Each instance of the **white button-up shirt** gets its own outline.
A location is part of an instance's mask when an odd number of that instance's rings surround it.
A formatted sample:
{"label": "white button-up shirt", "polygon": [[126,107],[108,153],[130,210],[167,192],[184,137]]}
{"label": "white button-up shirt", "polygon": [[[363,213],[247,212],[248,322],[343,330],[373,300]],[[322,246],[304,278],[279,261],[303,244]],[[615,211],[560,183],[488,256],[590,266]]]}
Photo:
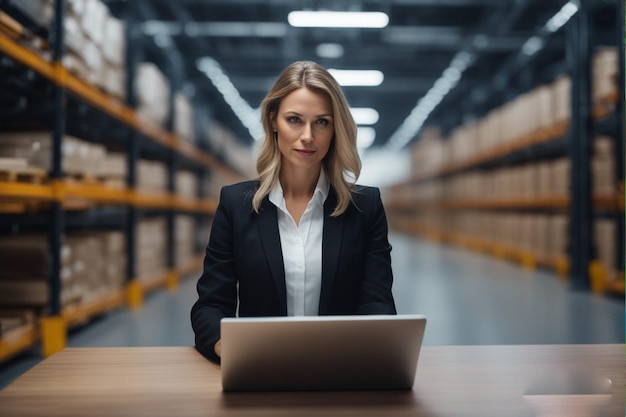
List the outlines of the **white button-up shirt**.
{"label": "white button-up shirt", "polygon": [[318,315],[321,288],[322,262],[322,240],[324,213],[323,206],[328,195],[330,186],[322,168],[314,193],[303,214],[298,226],[287,209],[282,188],[278,180],[269,194],[269,199],[277,208],[278,222],[284,265],[287,300],[287,312],[289,316]]}

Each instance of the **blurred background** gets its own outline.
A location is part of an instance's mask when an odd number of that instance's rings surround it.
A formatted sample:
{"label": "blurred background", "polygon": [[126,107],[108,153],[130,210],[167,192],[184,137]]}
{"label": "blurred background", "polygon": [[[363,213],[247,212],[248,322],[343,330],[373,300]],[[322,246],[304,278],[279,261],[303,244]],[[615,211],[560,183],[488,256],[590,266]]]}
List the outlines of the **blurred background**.
{"label": "blurred background", "polygon": [[358,142],[364,168],[358,182],[380,187],[388,216],[398,312],[428,315],[427,344],[624,343],[624,3],[616,0],[109,0],[0,0],[0,388],[43,358],[67,346],[193,345],[189,314],[221,186],[254,177],[256,149],[262,133],[258,106],[279,73],[294,60],[314,60],[329,69],[344,89],[358,125]]}

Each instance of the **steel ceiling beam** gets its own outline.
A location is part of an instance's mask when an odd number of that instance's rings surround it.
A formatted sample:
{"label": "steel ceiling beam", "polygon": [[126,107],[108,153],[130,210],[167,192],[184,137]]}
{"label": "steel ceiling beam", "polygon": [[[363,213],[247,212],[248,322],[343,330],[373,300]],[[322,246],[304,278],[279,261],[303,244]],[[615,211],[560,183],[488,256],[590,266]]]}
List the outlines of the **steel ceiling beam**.
{"label": "steel ceiling beam", "polygon": [[[379,0],[376,2],[385,7],[397,5],[406,6],[434,6],[457,7],[468,7],[491,6],[505,3],[509,3],[515,0]],[[292,8],[310,6],[310,2],[289,0],[194,0],[177,0],[176,3],[188,5],[194,5],[192,4],[213,6],[234,5],[250,5],[273,6],[284,6]],[[153,3],[168,3],[172,0],[149,0]],[[329,4],[338,3],[334,0],[327,3]],[[370,0],[368,4],[375,3]],[[126,0],[117,0],[121,2]]]}

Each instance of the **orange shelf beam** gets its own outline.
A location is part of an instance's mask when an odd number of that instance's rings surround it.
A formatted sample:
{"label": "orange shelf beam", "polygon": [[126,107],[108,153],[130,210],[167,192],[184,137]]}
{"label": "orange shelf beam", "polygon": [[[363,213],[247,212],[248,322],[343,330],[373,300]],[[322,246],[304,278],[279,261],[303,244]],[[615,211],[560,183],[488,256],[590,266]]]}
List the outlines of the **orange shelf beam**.
{"label": "orange shelf beam", "polygon": [[50,201],[54,200],[55,196],[55,193],[52,186],[48,184],[38,184],[18,182],[0,182],[0,201],[5,200],[27,200],[31,201],[35,200]]}
{"label": "orange shelf beam", "polygon": [[0,339],[0,362],[1,362],[33,346],[38,341],[38,336],[34,324],[28,324],[11,332],[7,335],[1,338]]}
{"label": "orange shelf beam", "polygon": [[65,322],[68,326],[71,326],[83,323],[91,318],[108,311],[121,307],[125,301],[125,294],[121,290],[81,305],[63,308],[62,315]]}

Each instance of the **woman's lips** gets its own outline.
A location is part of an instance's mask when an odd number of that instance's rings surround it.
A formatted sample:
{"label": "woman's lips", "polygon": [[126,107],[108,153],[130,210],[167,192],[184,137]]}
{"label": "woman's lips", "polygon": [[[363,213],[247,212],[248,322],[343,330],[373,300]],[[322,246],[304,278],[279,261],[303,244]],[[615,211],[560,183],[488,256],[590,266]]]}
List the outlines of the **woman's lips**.
{"label": "woman's lips", "polygon": [[309,150],[302,150],[296,149],[295,151],[301,155],[306,156],[314,155],[315,151]]}

